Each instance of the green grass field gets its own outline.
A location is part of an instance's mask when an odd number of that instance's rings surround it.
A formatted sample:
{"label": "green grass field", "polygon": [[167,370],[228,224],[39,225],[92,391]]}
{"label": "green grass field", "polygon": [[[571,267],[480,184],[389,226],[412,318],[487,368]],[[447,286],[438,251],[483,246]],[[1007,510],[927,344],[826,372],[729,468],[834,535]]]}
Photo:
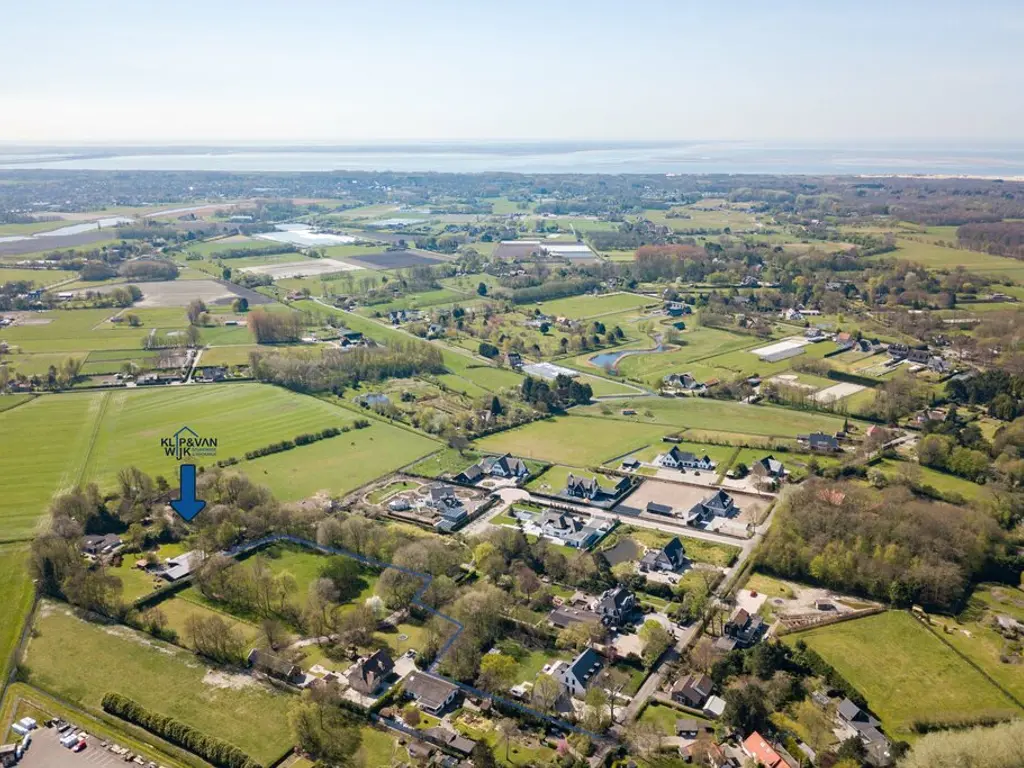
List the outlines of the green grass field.
{"label": "green grass field", "polygon": [[29,544],[0,545],[0,616],[4,617],[0,625],[0,680],[6,681],[14,649],[20,637],[25,618],[32,603],[34,589],[28,568]]}
{"label": "green grass field", "polygon": [[327,491],[334,495],[344,494],[372,480],[397,469],[438,448],[439,444],[430,438],[380,421],[373,421],[371,428],[357,430],[290,451],[261,458],[243,464],[238,468],[256,482],[266,485],[282,500],[302,499],[320,491]]}
{"label": "green grass field", "polygon": [[[27,654],[30,682],[68,701],[96,712],[106,692],[118,692],[135,700],[147,708],[175,718],[237,746],[265,765],[281,756],[292,742],[286,714],[293,697],[269,688],[251,678],[209,668],[189,652],[121,626],[105,626],[78,620],[64,604],[47,603],[39,616]],[[67,653],[68,643],[73,641],[75,653]]]}
{"label": "green grass field", "polygon": [[888,612],[881,614],[788,636],[785,641],[792,643],[801,638],[832,665],[867,698],[870,707],[880,717],[887,732],[898,739],[911,737],[910,727],[915,720],[971,719],[986,715],[997,717],[1021,716],[1022,712],[982,675],[964,661],[906,612]]}
{"label": "green grass field", "polygon": [[[177,460],[164,454],[159,441],[186,425],[202,436],[218,438],[218,458],[243,458],[246,452],[304,433],[353,423],[356,414],[321,400],[263,384],[237,384],[229,386],[194,388],[164,388],[156,390],[120,390],[104,394],[107,401],[89,458],[86,476],[108,489],[115,483],[118,470],[129,464],[173,480],[177,473]],[[370,428],[350,431],[346,434],[238,465],[237,469],[274,491],[282,500],[295,500],[320,490],[343,493],[435,449],[436,442],[374,419]],[[216,461],[197,457],[198,464]]]}
{"label": "green grass field", "polygon": [[970,271],[996,278],[1006,278],[1016,281],[1024,280],[1024,266],[1017,260],[963,249],[942,247],[934,244],[902,239],[897,239],[897,251],[883,255],[877,258],[895,258],[915,262],[932,269],[945,270],[952,270],[961,265]]}
{"label": "green grass field", "polygon": [[438,477],[445,473],[457,474],[479,460],[480,454],[472,451],[460,451],[446,447],[435,453],[425,457],[411,466],[408,470],[415,474],[430,477]]}
{"label": "green grass field", "polygon": [[934,629],[952,645],[969,658],[1020,700],[1024,700],[1024,678],[1020,665],[1010,660],[1013,653],[1013,641],[1006,639],[993,628],[993,622],[996,615],[1008,615],[1017,620],[1024,622],[1024,590],[1005,585],[982,584],[976,588],[970,599],[968,607],[956,620],[936,616],[932,616]]}
{"label": "green grass field", "polygon": [[23,269],[3,267],[0,271],[0,285],[10,282],[27,282],[32,283],[37,287],[44,287],[76,276],[77,272],[65,270],[55,270],[49,269],[45,270]]}
{"label": "green grass field", "polygon": [[[819,413],[792,410],[768,405],[754,405],[703,398],[644,398],[640,399],[616,401],[614,409],[607,419],[645,425],[662,425],[666,432],[688,428],[737,433],[792,438],[796,435],[818,430],[835,432],[843,428],[843,418]],[[580,409],[581,413],[599,416],[601,406],[592,405]],[[621,416],[621,409],[634,409],[638,413],[634,416]]]}
{"label": "green grass field", "polygon": [[[697,328],[681,333],[683,344],[680,348],[660,353],[636,354],[622,357],[616,369],[620,375],[658,385],[662,378],[669,373],[693,371],[696,376],[695,365],[699,362],[706,368],[715,368],[711,359],[726,353],[757,345],[756,339],[712,328]],[[592,366],[588,359],[594,355],[589,354],[575,360],[581,364]],[[637,350],[653,348],[651,341],[636,345]],[[751,364],[759,363],[756,356],[751,355]]]}
{"label": "green grass field", "polygon": [[0,412],[22,405],[34,399],[34,396],[30,394],[5,394],[0,396]]}
{"label": "green grass field", "polygon": [[17,407],[0,412],[0,444],[5,447],[0,453],[0,477],[4,478],[4,493],[0,501],[0,540],[26,538],[35,533],[53,495],[60,490],[71,488],[79,482],[87,459],[95,428],[106,393],[76,394],[44,395]]}
{"label": "green grass field", "polygon": [[581,467],[596,466],[616,456],[626,454],[659,440],[668,430],[658,424],[636,424],[610,420],[568,416],[544,420],[486,437],[475,444],[479,449],[499,453],[509,452],[515,455]]}
{"label": "green grass field", "polygon": [[943,494],[957,494],[969,500],[977,500],[987,493],[987,489],[983,486],[956,476],[914,463],[898,461],[890,459],[884,459],[873,466],[879,469],[888,477],[895,479],[904,472],[908,473],[911,478],[923,485],[931,486]]}
{"label": "green grass field", "polygon": [[222,365],[226,366],[245,365],[249,364],[249,353],[259,350],[259,345],[237,345],[213,347],[204,350],[200,359],[200,367],[207,365]]}
{"label": "green grass field", "polygon": [[577,296],[544,302],[537,307],[542,313],[557,317],[561,316],[578,319],[619,312],[658,303],[658,301],[649,297],[628,293],[617,293],[608,295],[592,296]]}

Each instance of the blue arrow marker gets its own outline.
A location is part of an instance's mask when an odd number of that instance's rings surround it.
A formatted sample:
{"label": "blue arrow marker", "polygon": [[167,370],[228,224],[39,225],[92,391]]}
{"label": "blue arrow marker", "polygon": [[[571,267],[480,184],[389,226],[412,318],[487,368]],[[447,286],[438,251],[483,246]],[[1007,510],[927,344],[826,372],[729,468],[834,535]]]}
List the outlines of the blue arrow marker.
{"label": "blue arrow marker", "polygon": [[207,502],[196,499],[196,467],[192,464],[181,464],[180,469],[180,499],[171,501],[172,508],[186,521],[191,521],[205,506]]}

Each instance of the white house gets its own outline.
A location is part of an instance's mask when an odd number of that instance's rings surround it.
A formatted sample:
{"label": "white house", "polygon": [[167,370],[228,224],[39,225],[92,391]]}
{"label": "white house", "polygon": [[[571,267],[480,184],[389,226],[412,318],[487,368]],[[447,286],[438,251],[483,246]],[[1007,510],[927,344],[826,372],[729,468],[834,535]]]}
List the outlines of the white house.
{"label": "white house", "polygon": [[550,667],[550,674],[564,686],[572,696],[582,696],[604,666],[600,656],[592,648],[587,648],[570,662],[562,661],[557,662]]}
{"label": "white house", "polygon": [[658,456],[654,463],[665,468],[682,469],[713,470],[717,464],[706,455],[699,457],[690,452],[680,450],[678,446],[674,446],[669,452]]}

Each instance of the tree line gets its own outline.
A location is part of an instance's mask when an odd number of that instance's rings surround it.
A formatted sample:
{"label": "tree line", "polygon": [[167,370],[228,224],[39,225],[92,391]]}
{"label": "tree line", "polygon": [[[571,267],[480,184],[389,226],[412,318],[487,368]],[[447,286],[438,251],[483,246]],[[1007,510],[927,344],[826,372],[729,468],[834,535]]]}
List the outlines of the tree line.
{"label": "tree line", "polygon": [[414,341],[397,341],[386,347],[358,348],[345,351],[332,349],[279,353],[258,351],[250,353],[250,368],[254,378],[303,392],[340,391],[364,381],[380,381],[391,378],[409,378],[421,374],[441,374],[447,372],[441,350],[435,346]]}
{"label": "tree line", "polygon": [[151,711],[131,699],[120,694],[109,692],[102,698],[102,706],[104,711],[143,728],[175,745],[183,748],[220,768],[262,768],[261,764],[256,762],[240,749],[220,739],[205,734],[191,726],[167,716]]}

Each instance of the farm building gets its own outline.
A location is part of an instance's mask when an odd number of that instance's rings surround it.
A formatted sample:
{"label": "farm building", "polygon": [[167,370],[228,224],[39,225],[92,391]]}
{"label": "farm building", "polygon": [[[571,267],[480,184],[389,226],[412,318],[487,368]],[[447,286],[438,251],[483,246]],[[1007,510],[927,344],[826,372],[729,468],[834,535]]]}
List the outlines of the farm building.
{"label": "farm building", "polygon": [[771,363],[778,362],[804,353],[804,346],[808,343],[807,339],[801,338],[799,339],[786,339],[767,346],[752,350],[752,353],[757,355],[762,362]]}

